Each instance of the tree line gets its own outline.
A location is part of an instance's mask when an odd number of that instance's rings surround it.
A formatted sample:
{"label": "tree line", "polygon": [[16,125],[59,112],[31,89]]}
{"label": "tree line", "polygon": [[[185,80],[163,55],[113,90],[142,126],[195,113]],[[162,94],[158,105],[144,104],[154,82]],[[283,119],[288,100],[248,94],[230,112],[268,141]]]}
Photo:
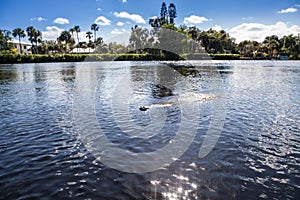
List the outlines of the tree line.
{"label": "tree line", "polygon": [[[11,43],[12,39],[11,35],[12,36],[18,39],[20,47],[22,54],[21,43],[21,39],[27,36],[28,40],[31,44],[31,48],[32,54],[38,54],[61,53],[69,53],[72,49],[77,47],[86,48],[90,47],[93,48],[102,44],[103,44],[103,37],[97,37],[97,31],[99,30],[99,26],[95,23],[91,25],[91,31],[86,31],[86,38],[88,38],[88,42],[83,42],[79,40],[79,32],[81,32],[80,26],[77,25],[71,28],[67,31],[62,31],[58,38],[56,40],[52,40],[48,41],[42,40],[42,31],[38,30],[32,26],[27,27],[26,30],[19,28],[13,29],[12,31],[6,30],[0,30],[0,52],[5,53],[11,52],[12,47]],[[75,39],[76,35],[77,45]],[[94,38],[94,40],[91,39]]]}
{"label": "tree line", "polygon": [[222,54],[226,53],[233,54],[239,54],[244,57],[255,58],[266,58],[271,59],[283,55],[287,56],[291,59],[299,59],[300,49],[300,33],[297,35],[287,35],[280,38],[275,35],[268,36],[261,42],[246,40],[237,44],[234,38],[229,35],[224,29],[219,31],[211,29],[207,30],[201,30],[194,26],[188,27],[185,25],[175,26],[175,20],[177,13],[175,4],[171,3],[168,5],[163,1],[160,12],[160,15],[149,20],[150,29],[137,26],[132,27],[128,45],[113,43],[105,44],[102,37],[96,37],[100,27],[95,23],[91,25],[90,30],[86,32],[86,37],[89,42],[80,41],[79,37],[80,27],[77,25],[68,30],[62,32],[56,40],[50,41],[44,41],[42,38],[42,32],[31,26],[25,29],[17,28],[11,31],[7,30],[0,30],[0,53],[8,53],[12,52],[11,41],[13,37],[17,38],[21,47],[21,39],[27,36],[31,44],[31,48],[32,54],[41,54],[70,53],[75,47],[95,49],[94,53],[162,53],[154,50],[168,46],[175,48],[173,51],[183,53],[201,53],[206,52],[212,54]]}

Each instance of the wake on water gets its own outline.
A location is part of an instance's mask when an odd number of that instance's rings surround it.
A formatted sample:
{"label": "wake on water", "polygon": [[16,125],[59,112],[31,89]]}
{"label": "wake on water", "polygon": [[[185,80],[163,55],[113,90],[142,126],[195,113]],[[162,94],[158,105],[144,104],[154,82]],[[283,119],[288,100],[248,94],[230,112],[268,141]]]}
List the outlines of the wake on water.
{"label": "wake on water", "polygon": [[199,93],[187,92],[173,97],[173,98],[166,100],[162,102],[151,104],[153,105],[146,106],[142,106],[141,105],[140,110],[145,111],[152,108],[159,108],[170,107],[177,104],[184,103],[199,103],[209,101],[214,99],[218,97],[215,95]]}

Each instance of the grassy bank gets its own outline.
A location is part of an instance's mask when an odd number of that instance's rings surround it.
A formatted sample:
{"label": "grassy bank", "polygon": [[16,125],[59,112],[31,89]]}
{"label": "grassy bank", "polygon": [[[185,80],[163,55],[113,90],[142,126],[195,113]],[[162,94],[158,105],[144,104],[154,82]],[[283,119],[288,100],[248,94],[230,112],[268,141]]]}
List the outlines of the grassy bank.
{"label": "grassy bank", "polygon": [[71,62],[94,61],[115,61],[113,60],[120,61],[141,61],[162,60],[177,60],[177,58],[172,59],[168,59],[167,57],[163,55],[145,54],[53,54],[33,55],[29,54],[29,55],[6,54],[5,54],[0,54],[0,63],[4,64],[5,63],[33,63],[56,62]]}
{"label": "grassy bank", "polygon": [[50,54],[30,55],[32,54],[27,55],[9,54],[0,54],[0,64],[23,63],[33,63],[56,62],[71,62],[94,61],[142,61],[163,60],[211,60],[209,59],[218,60],[231,60],[250,59],[242,57],[238,54],[200,54],[202,53],[194,54],[184,54],[180,56],[173,54],[151,54],[145,53],[147,54]]}

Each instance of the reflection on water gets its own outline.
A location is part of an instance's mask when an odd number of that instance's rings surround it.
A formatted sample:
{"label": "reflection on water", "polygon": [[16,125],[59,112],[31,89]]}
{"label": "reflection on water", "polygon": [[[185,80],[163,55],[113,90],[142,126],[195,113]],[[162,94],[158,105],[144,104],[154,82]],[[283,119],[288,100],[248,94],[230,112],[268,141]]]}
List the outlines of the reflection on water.
{"label": "reflection on water", "polygon": [[[0,65],[0,199],[39,199],[43,198],[118,199],[262,199],[297,199],[300,194],[300,113],[300,63],[292,61],[216,61],[184,62],[116,62],[107,69],[108,63],[69,63]],[[186,100],[199,99],[190,103],[199,104],[201,110],[198,130],[194,141],[187,151],[169,166],[150,173],[133,174],[117,171],[106,166],[92,156],[81,142],[72,120],[72,108],[74,96],[74,88],[79,66],[86,79],[86,86],[97,85],[95,100],[96,115],[108,138],[121,148],[134,152],[153,151],[164,146],[173,139],[180,124],[178,97],[183,96]],[[147,139],[133,138],[121,131],[114,119],[111,108],[111,91],[121,84],[116,81],[121,76],[129,83],[132,90],[129,112],[133,123],[145,127],[149,122],[149,111],[143,112],[136,108],[141,105],[148,106],[152,109],[163,109],[167,115],[165,125],[160,132]],[[216,146],[205,158],[199,159],[198,153],[211,119],[211,104],[216,98],[226,99],[227,113],[224,128]],[[209,83],[216,78],[220,78],[225,89],[224,96],[212,96]],[[222,76],[214,75],[209,67],[217,68]],[[170,66],[174,69],[174,75],[163,67]],[[184,84],[184,78],[188,79],[190,84]]]}

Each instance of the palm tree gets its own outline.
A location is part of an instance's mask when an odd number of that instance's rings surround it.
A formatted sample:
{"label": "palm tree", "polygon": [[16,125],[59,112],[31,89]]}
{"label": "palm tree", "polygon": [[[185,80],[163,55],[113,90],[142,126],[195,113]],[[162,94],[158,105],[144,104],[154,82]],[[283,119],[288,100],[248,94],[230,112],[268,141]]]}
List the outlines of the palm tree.
{"label": "palm tree", "polygon": [[77,40],[79,45],[79,38],[78,34],[80,31],[80,27],[79,26],[75,26],[74,29],[77,35]]}
{"label": "palm tree", "polygon": [[38,55],[38,43],[41,43],[42,41],[42,35],[41,31],[37,30],[35,31],[33,37],[34,35],[34,41],[36,44],[36,52]]}
{"label": "palm tree", "polygon": [[72,28],[70,28],[69,31],[72,35],[73,39],[74,37],[74,32],[76,32],[74,27]]}
{"label": "palm tree", "polygon": [[77,35],[78,46],[77,51],[77,53],[79,49],[78,49],[80,46],[79,38],[78,33],[80,32],[80,28],[77,24],[77,26],[74,26],[74,29]]}
{"label": "palm tree", "polygon": [[93,36],[92,35],[93,33],[89,31],[87,32],[86,33],[86,38],[90,39],[88,40],[90,41]]}
{"label": "palm tree", "polygon": [[59,37],[56,39],[60,42],[64,41],[65,42],[64,51],[65,53],[68,52],[69,48],[69,44],[72,45],[73,41],[73,39],[70,33],[71,32],[65,31],[63,31]]}
{"label": "palm tree", "polygon": [[95,47],[95,51],[93,52],[102,53],[103,53],[103,50],[106,45],[104,42],[102,37],[98,37],[94,43]]}
{"label": "palm tree", "polygon": [[21,45],[21,37],[24,38],[26,36],[25,31],[20,28],[15,28],[17,29],[14,29],[12,34],[13,34],[14,37],[17,37],[18,36],[19,41],[20,53],[22,54],[23,51]]}
{"label": "palm tree", "polygon": [[100,30],[99,29],[99,26],[98,25],[94,23],[94,24],[91,25],[91,30],[94,31],[94,42],[96,42],[96,31]]}
{"label": "palm tree", "polygon": [[28,39],[31,43],[31,50],[33,54],[33,34],[34,30],[35,30],[33,26],[28,26],[30,27],[27,27],[26,31],[27,33]]}
{"label": "palm tree", "polygon": [[37,44],[35,46],[35,53],[38,53],[38,45],[37,47],[38,43],[40,43],[42,40],[42,35],[41,31],[35,29],[34,27],[30,26],[26,29],[27,34],[29,38],[28,40],[31,42],[33,48],[33,43]]}
{"label": "palm tree", "polygon": [[[93,33],[89,31],[87,32],[86,33],[86,38],[90,39],[89,40],[88,48],[90,45],[89,45],[91,42],[92,35]],[[89,49],[89,54],[90,52],[90,47]]]}

